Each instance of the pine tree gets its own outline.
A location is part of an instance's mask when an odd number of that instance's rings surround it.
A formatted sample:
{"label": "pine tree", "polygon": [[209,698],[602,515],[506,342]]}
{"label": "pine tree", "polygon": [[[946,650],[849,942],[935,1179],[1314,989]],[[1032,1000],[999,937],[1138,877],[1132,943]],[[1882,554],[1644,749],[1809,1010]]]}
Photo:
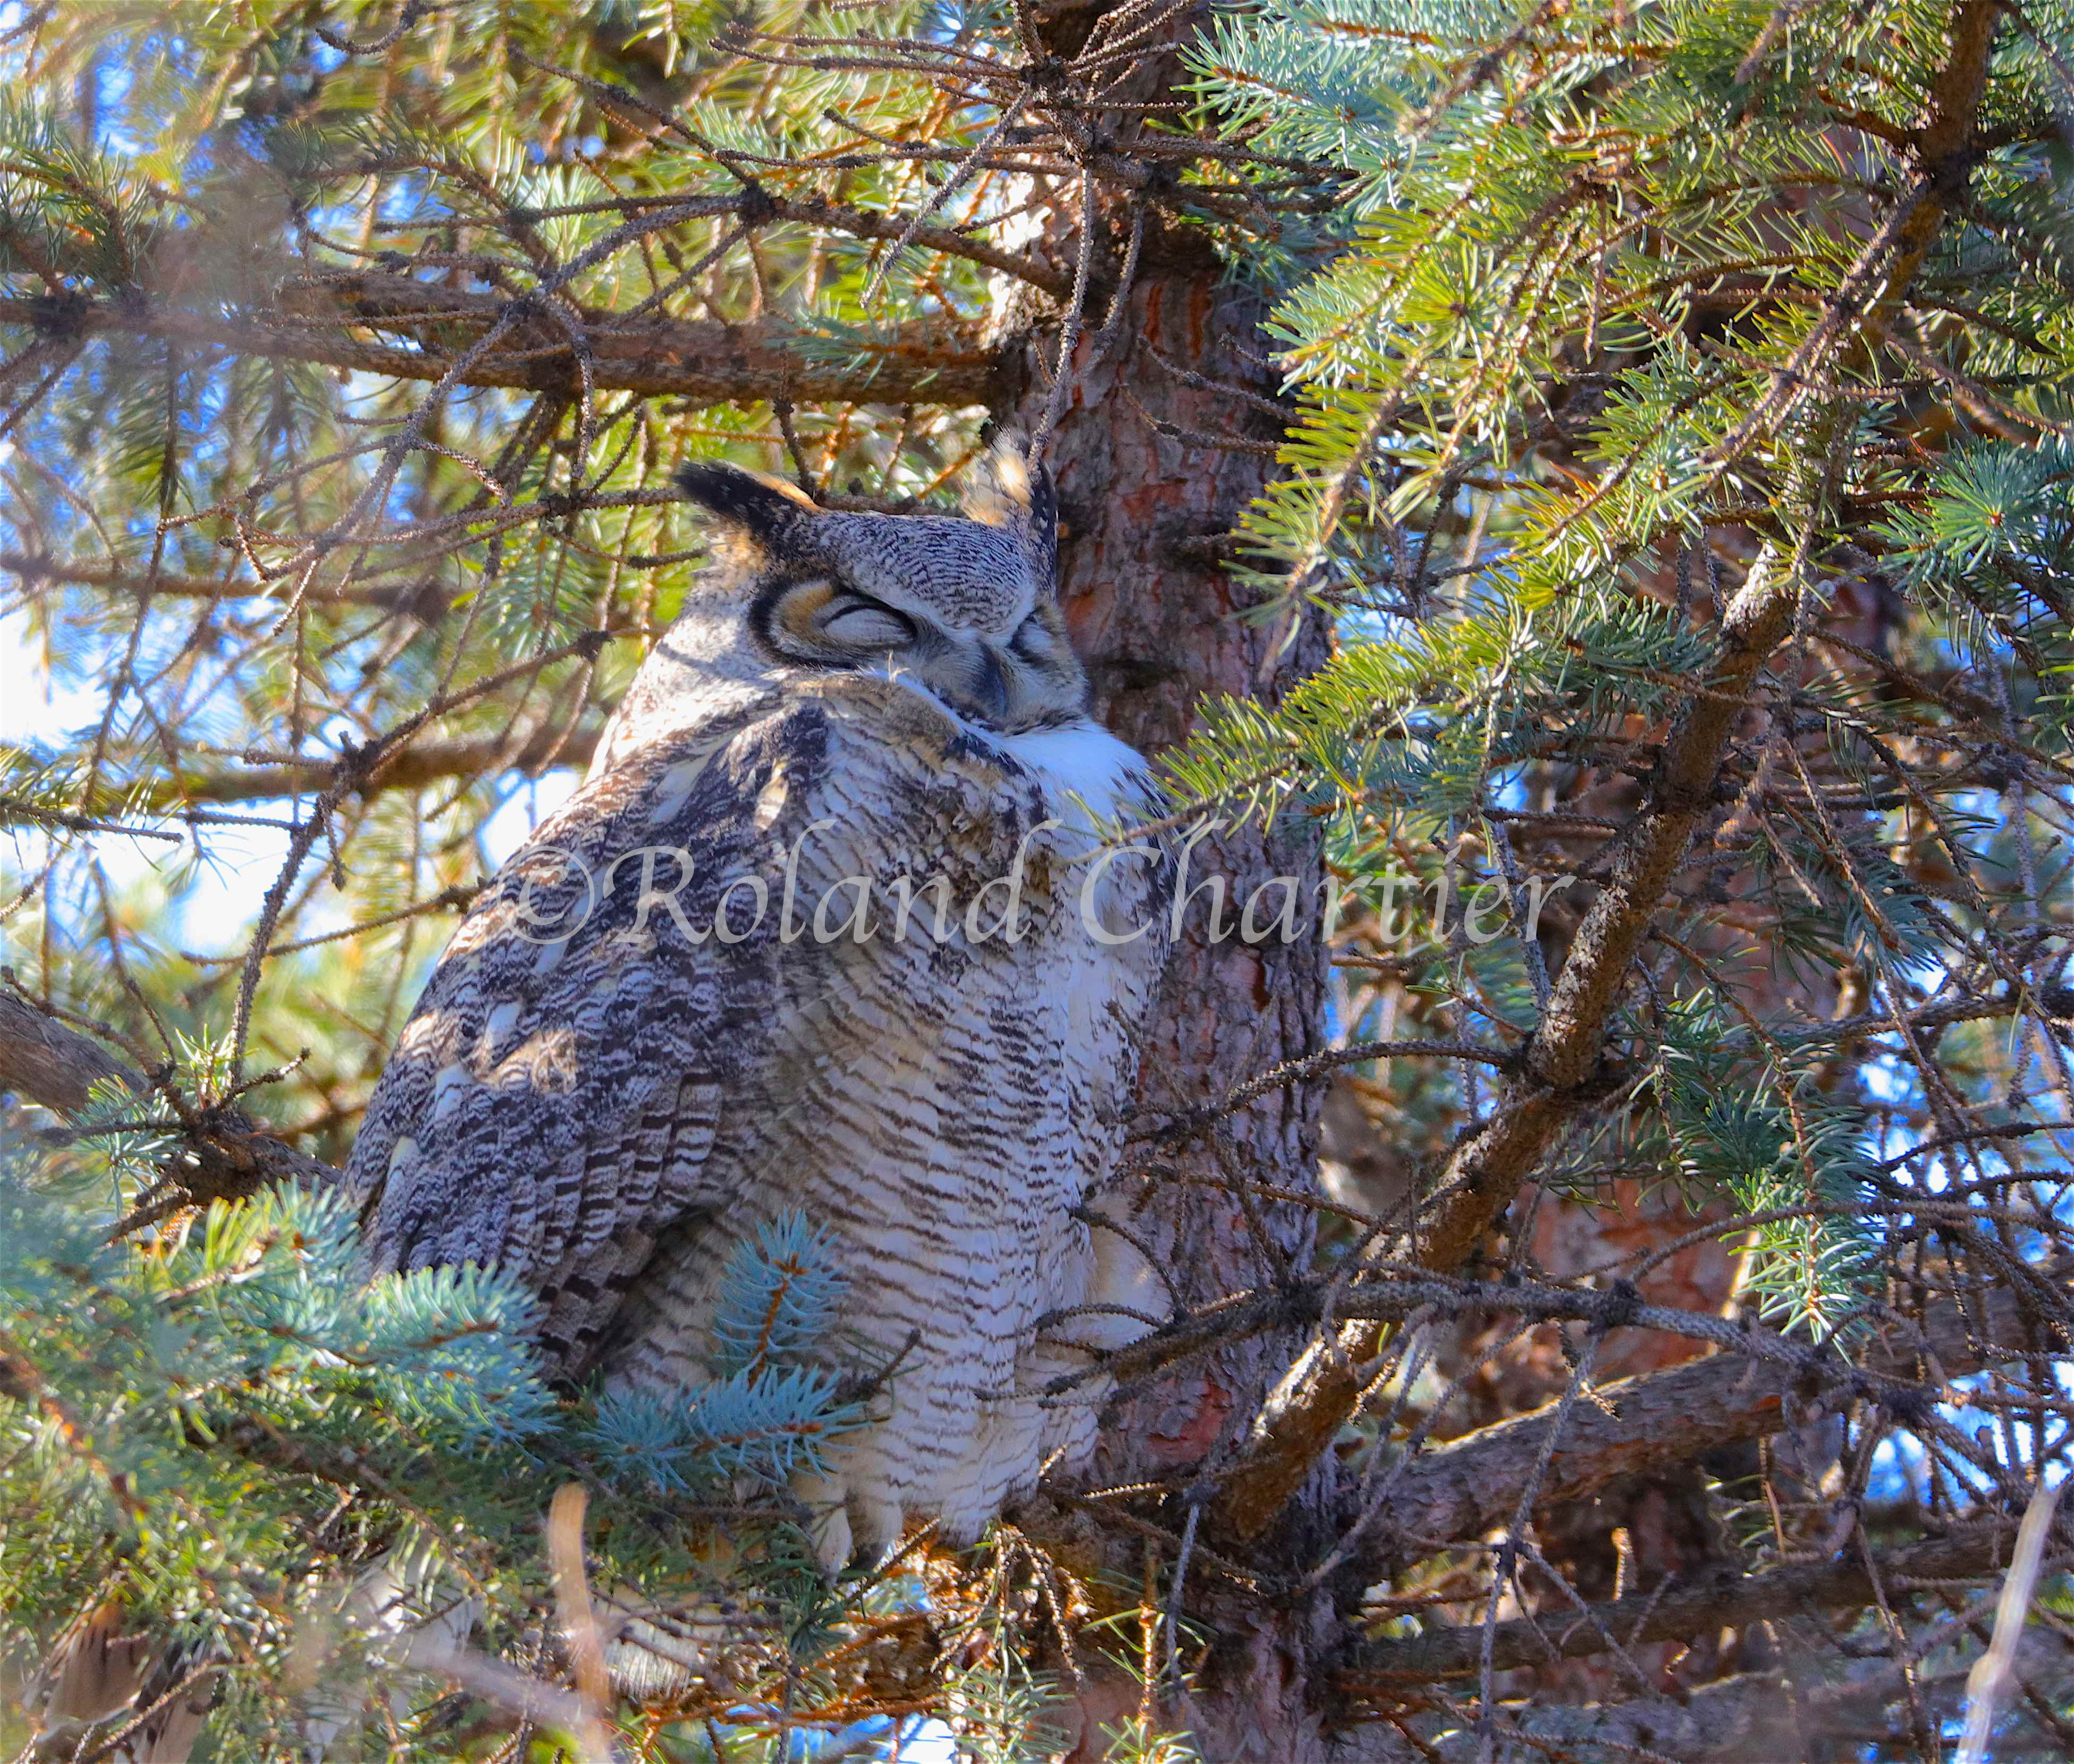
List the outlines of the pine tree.
{"label": "pine tree", "polygon": [[[2068,1279],[2069,729],[2074,478],[2074,17],[2064,5],[1287,0],[987,5],[100,4],[0,15],[0,417],[10,630],[42,647],[72,721],[0,755],[9,864],[0,1085],[12,1093],[0,1234],[0,1742],[56,1758],[609,1755],[691,1760],[907,1755],[1124,1760],[1931,1758],[1961,1710],[2026,1506],[2064,1473]],[[828,506],[911,510],[948,498],[993,421],[1040,436],[1060,482],[1064,600],[1105,721],[1164,762],[1171,832],[1261,917],[1328,879],[1337,922],[1285,942],[1191,919],[1154,1028],[1132,1133],[1138,1219],[1172,1279],[1173,1320],[1122,1355],[1096,1480],[1052,1482],[969,1553],[917,1536],[887,1569],[821,1580],[783,1486],[878,1394],[816,1368],[837,1292],[815,1220],[739,1246],[707,1382],[667,1404],[547,1389],[529,1355],[527,1295],[481,1270],[356,1285],[353,1222],[327,1183],[430,958],[530,804],[566,783],[699,562],[668,475],[687,456],[779,470]],[[1974,1685],[2002,1757],[2064,1756],[2074,1712],[2060,1526],[2006,1678]],[[211,922],[227,865],[259,874],[246,923]],[[644,1676],[608,1640],[631,1624],[655,1642]]]}

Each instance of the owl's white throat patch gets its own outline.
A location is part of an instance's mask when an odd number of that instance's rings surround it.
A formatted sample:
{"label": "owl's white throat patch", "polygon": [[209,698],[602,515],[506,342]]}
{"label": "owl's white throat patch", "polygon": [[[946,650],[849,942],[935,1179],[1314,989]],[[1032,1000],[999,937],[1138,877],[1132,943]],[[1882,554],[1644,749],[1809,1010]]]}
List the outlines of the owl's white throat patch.
{"label": "owl's white throat patch", "polygon": [[1096,723],[1087,720],[1010,734],[974,721],[935,692],[928,684],[890,662],[862,670],[916,693],[977,740],[1001,750],[1041,778],[1047,800],[1061,821],[1087,831],[1090,814],[1096,822],[1109,823],[1128,816],[1150,794],[1146,762],[1134,750]]}
{"label": "owl's white throat patch", "polygon": [[1071,823],[1082,819],[1076,804],[1101,823],[1129,816],[1146,792],[1145,762],[1134,750],[1096,724],[1085,721],[994,739],[1016,759],[1043,777],[1047,797],[1061,818]]}

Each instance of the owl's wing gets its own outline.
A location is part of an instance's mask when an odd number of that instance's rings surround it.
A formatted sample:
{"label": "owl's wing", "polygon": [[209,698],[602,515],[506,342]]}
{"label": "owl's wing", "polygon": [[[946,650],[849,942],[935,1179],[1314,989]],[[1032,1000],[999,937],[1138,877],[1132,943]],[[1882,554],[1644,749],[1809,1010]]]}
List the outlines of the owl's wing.
{"label": "owl's wing", "polygon": [[[634,750],[585,786],[517,853],[464,919],[423,994],[376,1089],[347,1170],[363,1204],[368,1260],[381,1272],[466,1262],[500,1266],[537,1291],[543,1307],[540,1340],[552,1366],[570,1377],[584,1371],[662,1231],[726,1207],[724,1179],[709,1156],[727,1098],[754,1101],[782,1001],[777,915],[783,847],[812,813],[827,766],[830,718],[816,702],[770,699]],[[773,908],[737,941],[711,934],[720,894],[733,878],[762,878]],[[754,899],[738,890],[729,928],[747,921]]]}

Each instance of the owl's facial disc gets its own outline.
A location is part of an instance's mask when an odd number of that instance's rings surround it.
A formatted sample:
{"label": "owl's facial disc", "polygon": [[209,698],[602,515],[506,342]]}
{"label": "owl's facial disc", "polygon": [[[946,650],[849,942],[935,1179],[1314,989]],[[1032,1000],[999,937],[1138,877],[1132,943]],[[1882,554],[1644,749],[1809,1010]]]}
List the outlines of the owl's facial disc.
{"label": "owl's facial disc", "polygon": [[1068,720],[1085,711],[1085,679],[1068,644],[1055,605],[1043,601],[1004,639],[944,628],[917,608],[899,608],[828,576],[766,583],[749,609],[751,627],[767,647],[787,663],[825,668],[874,671],[922,686],[968,719],[1010,733]]}
{"label": "owl's facial disc", "polygon": [[1068,721],[1085,714],[1087,685],[1056,602],[1056,506],[1047,477],[1009,449],[991,464],[991,492],[966,519],[830,513],[783,482],[710,462],[684,467],[678,481],[717,525],[722,579],[746,595],[749,630],[771,658],[792,666],[878,671],[920,686],[969,720],[1010,734]]}

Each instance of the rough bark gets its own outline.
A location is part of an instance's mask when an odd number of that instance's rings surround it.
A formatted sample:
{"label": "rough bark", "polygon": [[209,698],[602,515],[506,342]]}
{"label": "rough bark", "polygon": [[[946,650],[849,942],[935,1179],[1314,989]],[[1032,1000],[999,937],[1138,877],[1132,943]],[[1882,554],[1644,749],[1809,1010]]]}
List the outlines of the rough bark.
{"label": "rough bark", "polygon": [[[1054,455],[1069,533],[1062,564],[1066,610],[1109,726],[1152,754],[1188,734],[1194,707],[1217,696],[1278,691],[1323,657],[1325,636],[1313,622],[1279,659],[1270,655],[1270,632],[1239,618],[1245,604],[1225,575],[1186,542],[1225,529],[1267,479],[1258,456],[1220,452],[1154,431],[1120,392],[1124,383],[1150,413],[1187,432],[1225,429],[1234,421],[1229,401],[1173,383],[1142,357],[1127,380],[1122,363],[1097,367],[1060,426]],[[1144,1049],[1140,1107],[1163,1114],[1213,1105],[1248,1078],[1321,1044],[1324,948],[1314,936],[1289,944],[1210,941],[1200,907],[1187,919]],[[1250,1226],[1240,1203],[1214,1185],[1237,1180],[1300,1186],[1312,1166],[1321,1083],[1259,1097],[1197,1142],[1162,1155],[1162,1167],[1188,1179],[1163,1182],[1145,1219],[1186,1303],[1258,1284],[1265,1273],[1256,1229],[1281,1257],[1307,1255],[1312,1220],[1298,1209],[1259,1208]],[[1196,1471],[1220,1457],[1295,1349],[1295,1336],[1283,1329],[1232,1347],[1131,1397],[1105,1428],[1098,1475],[1112,1485]],[[1302,1639],[1283,1614],[1225,1595],[1213,1615],[1218,1656],[1187,1720],[1210,1756],[1229,1761],[1306,1758],[1318,1754]],[[1246,292],[1220,287],[1219,265],[1178,249],[1140,279],[1122,318],[1123,331],[1201,370],[1270,393],[1270,378],[1221,344],[1254,336],[1262,309]],[[1217,834],[1195,847],[1191,878],[1222,877],[1229,890],[1229,915],[1270,875],[1315,881],[1316,850],[1287,828]]]}
{"label": "rough bark", "polygon": [[72,1115],[87,1105],[93,1086],[114,1076],[138,1093],[147,1089],[144,1081],[124,1062],[109,1054],[93,1040],[69,1028],[16,994],[0,989],[0,1092],[9,1092],[64,1114]]}
{"label": "rough bark", "polygon": [[[1266,400],[1275,397],[1279,377],[1258,352],[1262,296],[1233,282],[1201,235],[1147,215],[1138,275],[1118,312],[1110,308],[1130,225],[1121,206],[1098,210],[1100,270],[1077,360],[1078,376],[1050,446],[1062,506],[1062,602],[1106,725],[1151,754],[1186,737],[1201,704],[1224,696],[1273,697],[1324,659],[1330,638],[1321,618],[1307,616],[1285,646],[1283,630],[1246,620],[1248,601],[1201,541],[1227,531],[1273,472],[1258,444],[1275,440],[1282,425],[1260,407],[1167,373],[1152,353]],[[1139,1106],[1161,1117],[1217,1103],[1249,1077],[1320,1046],[1324,991],[1324,948],[1315,935],[1290,944],[1210,940],[1202,899],[1187,919],[1144,1049]],[[1186,1304],[1261,1284],[1270,1259],[1307,1256],[1312,1224],[1302,1208],[1242,1207],[1227,1186],[1235,1179],[1302,1185],[1314,1161],[1322,1080],[1265,1094],[1196,1140],[1162,1151],[1154,1196],[1139,1218]],[[1218,1638],[1188,1706],[1167,1711],[1220,1764],[1322,1758],[1303,1617],[1265,1609],[1232,1587],[1209,1588],[1198,1570],[1188,1588],[1191,1610]],[[1129,1391],[1108,1416],[1096,1477],[1106,1485],[1167,1479],[1181,1487],[1224,1454],[1297,1345],[1286,1329],[1256,1337]],[[1229,927],[1250,892],[1270,875],[1316,880],[1318,855],[1306,832],[1287,827],[1221,832],[1195,847],[1191,879],[1224,878]],[[1083,1740],[1075,1761],[1105,1755],[1101,1725],[1135,1708],[1135,1688],[1093,1683],[1082,1697]],[[1068,1522],[1048,1528],[1134,1584],[1144,1561],[1142,1539],[1127,1531],[1091,1537]],[[1039,324],[1026,357],[1027,382],[1010,418],[1034,430],[1046,407],[1056,329]],[[1054,52],[1070,55],[1093,23],[1095,7],[1041,8]],[[1048,244],[1062,264],[1077,257],[1076,229],[1067,225]],[[1136,76],[1148,99],[1174,74],[1171,61]],[[1221,449],[1192,437],[1226,434],[1254,449]],[[1196,21],[1184,14],[1162,27],[1185,41]]]}

